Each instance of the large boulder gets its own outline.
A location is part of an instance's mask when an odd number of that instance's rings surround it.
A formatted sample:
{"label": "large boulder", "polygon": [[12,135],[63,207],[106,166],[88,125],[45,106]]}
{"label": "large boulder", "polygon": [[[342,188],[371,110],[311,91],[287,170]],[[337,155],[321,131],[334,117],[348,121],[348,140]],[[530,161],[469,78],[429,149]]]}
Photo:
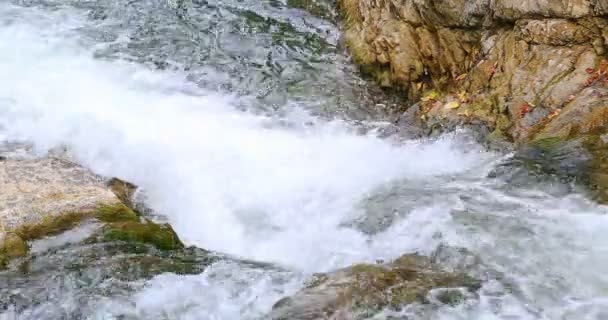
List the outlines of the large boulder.
{"label": "large boulder", "polygon": [[101,228],[90,240],[92,241],[141,243],[163,250],[183,249],[183,245],[171,227],[166,224],[158,224],[138,214],[130,208],[135,185],[114,178],[109,181],[76,164],[64,159],[47,157],[36,159],[0,159],[0,267],[4,266],[12,259],[25,256],[28,250],[27,242],[60,233],[75,227],[85,220],[94,219],[100,223]]}
{"label": "large boulder", "polygon": [[341,315],[348,314],[349,318],[362,319],[385,308],[398,309],[406,305],[414,303],[427,303],[432,300],[431,291],[437,291],[434,298],[443,303],[454,304],[461,302],[469,294],[480,288],[480,281],[462,273],[444,271],[435,264],[428,258],[415,254],[407,254],[388,264],[360,264],[325,274],[320,274],[303,289],[293,296],[282,299],[275,304],[269,318],[277,320],[341,319]]}
{"label": "large boulder", "polygon": [[119,198],[107,187],[102,178],[79,166],[66,160],[51,158],[41,159],[0,159],[0,249],[0,264],[4,264],[10,258],[25,254],[27,250],[18,249],[19,255],[14,252],[9,255],[9,249],[20,243],[65,231],[73,227],[85,218],[92,216],[100,204],[111,205],[121,204]]}
{"label": "large boulder", "polygon": [[120,203],[120,199],[107,187],[104,179],[77,165],[65,160],[49,158],[41,159],[22,159],[18,160],[8,159],[0,161],[0,224],[2,232],[16,232],[20,230],[29,229],[35,225],[59,223],[60,217],[68,215],[74,216],[85,215],[94,211],[99,204],[111,205]]}

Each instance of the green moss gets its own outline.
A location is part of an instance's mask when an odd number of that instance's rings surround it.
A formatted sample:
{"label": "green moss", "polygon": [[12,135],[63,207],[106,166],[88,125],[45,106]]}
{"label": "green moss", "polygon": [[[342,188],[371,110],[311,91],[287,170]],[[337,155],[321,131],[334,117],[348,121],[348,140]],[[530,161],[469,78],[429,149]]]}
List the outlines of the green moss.
{"label": "green moss", "polygon": [[287,6],[294,8],[303,9],[318,17],[329,19],[333,19],[330,8],[323,5],[323,3],[317,0],[287,0]]}
{"label": "green moss", "polygon": [[11,259],[22,257],[27,255],[29,248],[26,242],[18,235],[14,233],[7,233],[4,237],[0,246],[0,269],[5,268]]}
{"label": "green moss", "polygon": [[410,259],[406,256],[402,265],[398,265],[399,261],[391,267],[381,265],[363,264],[356,265],[351,268],[356,280],[348,291],[347,295],[356,297],[353,302],[357,306],[380,308],[387,306],[394,308],[416,302],[425,302],[427,293],[431,290],[437,288],[448,288],[463,287],[473,290],[479,289],[480,285],[479,281],[465,274],[443,272],[431,269],[424,265],[419,263],[414,259]]}
{"label": "green moss", "polygon": [[121,203],[113,205],[101,205],[96,209],[95,217],[100,221],[108,223],[112,222],[129,221],[140,221],[138,216],[132,209]]}
{"label": "green moss", "polygon": [[138,215],[125,205],[121,203],[109,205],[100,205],[94,210],[79,212],[70,212],[57,215],[49,215],[44,217],[35,224],[21,226],[12,233],[9,233],[7,237],[2,243],[0,249],[0,266],[7,264],[10,259],[23,256],[27,253],[27,246],[26,241],[40,239],[47,236],[55,235],[74,228],[84,220],[95,217],[104,222],[129,221],[139,221]]}
{"label": "green moss", "polygon": [[455,290],[451,289],[453,290],[443,290],[437,294],[437,299],[441,302],[448,305],[455,306],[462,303],[465,299],[466,298],[464,294],[459,290]]}
{"label": "green moss", "polygon": [[536,140],[531,143],[531,146],[539,149],[542,151],[546,152],[550,152],[557,149],[558,147],[564,143],[564,139],[557,137],[551,137],[547,138],[544,138]]}
{"label": "green moss", "polygon": [[59,215],[51,215],[43,217],[41,221],[35,224],[22,226],[15,231],[16,234],[25,241],[43,238],[44,236],[54,235],[73,228],[86,218],[90,217],[90,212],[71,212]]}
{"label": "green moss", "polygon": [[107,224],[103,231],[103,241],[122,241],[149,244],[161,250],[172,250],[179,249],[184,247],[174,230],[167,224],[157,224],[147,220],[141,221],[132,221],[114,222]]}
{"label": "green moss", "polygon": [[15,234],[25,241],[40,239],[47,236],[55,235],[73,228],[83,221],[89,218],[94,217],[103,222],[132,221],[138,221],[139,219],[136,213],[125,205],[120,203],[109,205],[101,204],[94,210],[82,212],[70,212],[57,215],[51,215],[43,217],[40,221],[34,224],[22,226],[15,230]]}
{"label": "green moss", "polygon": [[502,114],[498,116],[496,122],[496,128],[502,131],[506,131],[507,130],[513,126],[513,124],[510,118],[507,116],[503,114]]}

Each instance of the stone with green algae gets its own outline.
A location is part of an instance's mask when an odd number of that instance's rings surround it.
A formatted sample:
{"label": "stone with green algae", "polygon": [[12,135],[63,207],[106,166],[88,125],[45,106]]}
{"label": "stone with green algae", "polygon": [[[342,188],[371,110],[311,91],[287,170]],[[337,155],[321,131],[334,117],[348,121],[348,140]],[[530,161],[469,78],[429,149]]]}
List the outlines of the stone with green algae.
{"label": "stone with green algae", "polygon": [[[323,319],[335,317],[344,312],[348,313],[354,319],[362,319],[371,313],[387,308],[398,309],[408,304],[429,302],[427,298],[430,292],[435,289],[446,288],[459,288],[465,291],[473,292],[480,288],[481,282],[463,273],[445,271],[432,262],[429,258],[415,254],[407,254],[388,264],[359,264],[332,272],[316,275],[310,284],[294,295],[280,300],[276,303],[270,315],[271,319],[279,320],[286,319],[300,320],[309,319]],[[446,296],[441,296],[439,300],[452,304],[456,304],[464,300],[464,294],[458,295],[451,292]]]}

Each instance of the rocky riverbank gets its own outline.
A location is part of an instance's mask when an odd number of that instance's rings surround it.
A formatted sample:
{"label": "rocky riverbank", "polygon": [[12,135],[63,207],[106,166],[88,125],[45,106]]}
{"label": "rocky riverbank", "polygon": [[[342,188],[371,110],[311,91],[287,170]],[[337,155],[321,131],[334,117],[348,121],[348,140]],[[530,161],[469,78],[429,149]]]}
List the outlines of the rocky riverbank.
{"label": "rocky riverbank", "polygon": [[413,104],[398,121],[403,126],[421,126],[425,135],[459,125],[472,125],[481,130],[489,141],[513,143],[535,149],[532,153],[526,151],[525,156],[534,155],[531,160],[550,168],[560,167],[560,172],[572,173],[572,161],[561,161],[565,157],[583,165],[574,175],[592,186],[598,199],[606,200],[605,142],[601,136],[607,132],[608,106],[608,61],[606,46],[608,39],[608,2],[602,0],[534,1],[444,0],[440,1],[340,0],[339,7],[343,18],[345,42],[356,63],[382,86],[401,90]]}

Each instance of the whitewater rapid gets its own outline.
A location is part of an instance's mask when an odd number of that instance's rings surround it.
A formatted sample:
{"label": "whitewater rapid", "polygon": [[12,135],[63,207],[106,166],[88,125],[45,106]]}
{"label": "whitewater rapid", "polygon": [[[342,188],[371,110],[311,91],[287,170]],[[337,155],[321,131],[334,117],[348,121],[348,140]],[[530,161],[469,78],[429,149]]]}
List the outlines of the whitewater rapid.
{"label": "whitewater rapid", "polygon": [[[359,203],[376,188],[399,179],[423,180],[433,176],[457,173],[479,166],[485,160],[478,147],[462,151],[450,137],[432,143],[414,142],[396,145],[372,135],[359,135],[345,123],[321,121],[309,116],[294,104],[292,113],[280,118],[256,115],[235,109],[238,97],[196,89],[178,73],[159,72],[130,63],[116,61],[106,62],[93,59],[90,51],[61,36],[71,25],[59,24],[54,32],[46,28],[45,35],[29,24],[15,24],[0,30],[0,68],[13,77],[0,87],[0,94],[4,101],[0,119],[6,139],[32,141],[40,155],[54,147],[66,146],[79,162],[103,175],[121,177],[143,188],[148,196],[149,206],[166,216],[186,243],[243,257],[275,262],[312,271],[324,270],[376,257],[375,247],[383,244],[367,242],[366,235],[341,225],[363,214]],[[389,257],[403,252],[409,245],[405,242],[390,245]]]}
{"label": "whitewater rapid", "polygon": [[[192,319],[232,319],[260,317],[282,296],[296,291],[311,273],[328,271],[354,263],[391,259],[409,251],[430,254],[442,244],[466,248],[480,256],[487,270],[492,270],[478,300],[465,306],[439,308],[428,315],[428,319],[608,319],[608,276],[603,272],[608,265],[608,220],[604,210],[579,194],[551,194],[549,184],[539,183],[519,187],[486,179],[487,175],[503,156],[488,152],[459,132],[433,140],[397,141],[379,138],[373,129],[364,135],[347,119],[322,119],[314,115],[298,101],[288,102],[288,111],[275,114],[240,108],[252,99],[220,90],[203,89],[190,81],[184,71],[155,69],[126,59],[99,59],[95,54],[103,45],[81,36],[81,27],[90,23],[82,12],[68,7],[54,10],[22,7],[1,3],[0,8],[0,141],[30,142],[39,156],[54,148],[65,147],[75,161],[104,176],[116,176],[134,183],[145,191],[146,205],[167,218],[185,243],[255,261],[273,263],[289,271],[266,271],[226,262],[214,264],[200,276],[161,275],[147,282],[135,296],[93,302],[93,319],[111,319],[122,312],[143,318]],[[38,319],[55,306],[42,304],[28,311],[24,318]],[[359,223],[376,219],[387,224],[366,232]],[[65,291],[67,309],[80,307]],[[114,42],[128,41],[126,34]]]}

